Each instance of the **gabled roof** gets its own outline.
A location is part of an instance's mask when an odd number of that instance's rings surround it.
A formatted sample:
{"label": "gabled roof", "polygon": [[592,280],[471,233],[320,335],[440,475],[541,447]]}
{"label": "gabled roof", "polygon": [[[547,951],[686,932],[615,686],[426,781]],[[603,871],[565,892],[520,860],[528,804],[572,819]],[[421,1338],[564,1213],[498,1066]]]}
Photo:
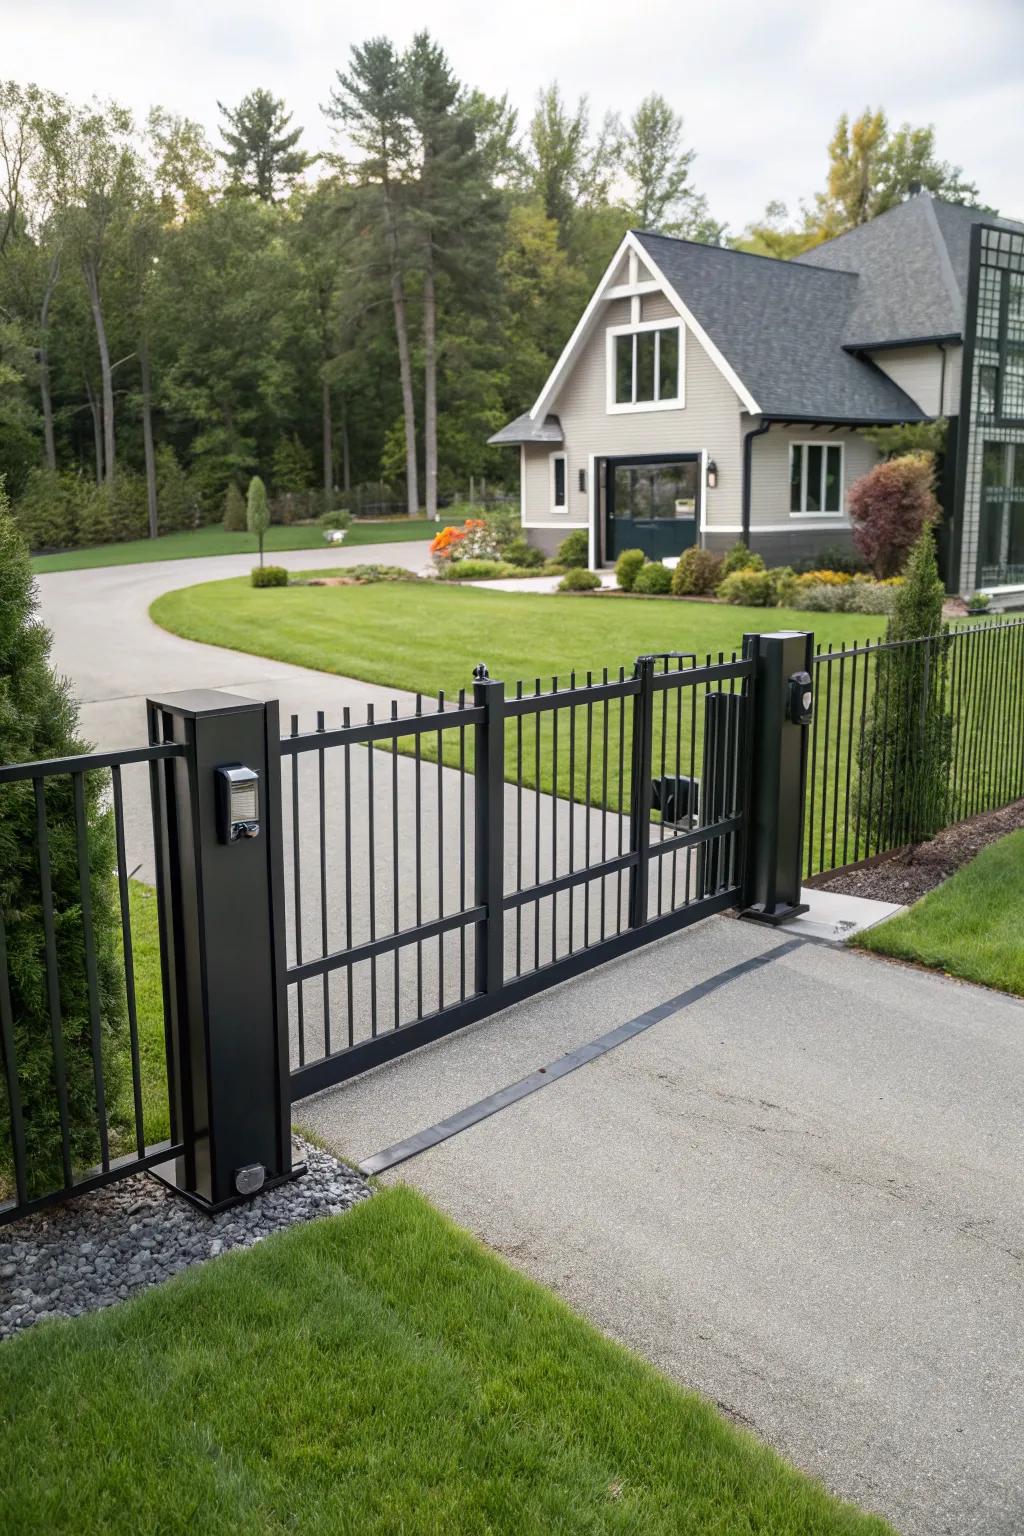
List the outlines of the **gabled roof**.
{"label": "gabled roof", "polygon": [[558,444],[564,442],[564,436],[559,418],[550,413],[541,420],[534,420],[528,411],[491,436],[487,441],[492,445],[510,445],[526,443],[539,443]]}
{"label": "gabled roof", "polygon": [[849,317],[859,295],[857,273],[822,269],[638,231],[636,238],[661,275],[684,298],[686,304],[750,391],[762,415],[850,422],[897,422],[924,419],[919,407],[879,369],[843,350]]}
{"label": "gabled roof", "polygon": [[860,226],[796,257],[796,265],[859,274],[858,291],[848,318],[844,344],[855,349],[917,340],[962,337],[967,287],[971,225],[981,222],[1024,232],[1024,225],[992,215],[981,209],[964,207],[920,193]]}

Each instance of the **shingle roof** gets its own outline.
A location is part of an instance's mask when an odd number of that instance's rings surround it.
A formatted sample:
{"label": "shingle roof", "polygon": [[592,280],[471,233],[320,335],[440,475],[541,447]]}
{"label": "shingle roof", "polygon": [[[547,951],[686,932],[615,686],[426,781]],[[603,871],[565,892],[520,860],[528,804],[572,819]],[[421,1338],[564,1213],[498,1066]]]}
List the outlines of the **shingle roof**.
{"label": "shingle roof", "polygon": [[637,231],[641,245],[752,394],[762,414],[836,421],[893,422],[923,419],[920,408],[879,369],[843,350],[849,317],[858,297],[858,276],[852,272],[816,268]]}
{"label": "shingle roof", "polygon": [[488,443],[492,445],[511,445],[525,443],[561,443],[565,440],[558,415],[547,415],[542,422],[533,420],[529,412],[521,415],[489,438]]}
{"label": "shingle roof", "polygon": [[858,294],[849,314],[844,344],[859,347],[919,339],[962,335],[967,283],[971,225],[982,222],[1020,230],[1023,226],[976,209],[941,201],[926,193],[913,196],[874,219],[796,258],[797,265],[859,273]]}

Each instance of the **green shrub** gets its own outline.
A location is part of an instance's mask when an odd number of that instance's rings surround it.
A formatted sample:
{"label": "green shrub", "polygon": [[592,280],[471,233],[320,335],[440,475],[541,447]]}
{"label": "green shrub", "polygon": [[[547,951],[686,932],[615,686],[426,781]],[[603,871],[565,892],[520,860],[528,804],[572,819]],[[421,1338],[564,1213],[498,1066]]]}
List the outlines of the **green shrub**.
{"label": "green shrub", "polygon": [[509,546],[522,538],[520,515],[517,506],[509,504],[480,509],[475,515],[481,516],[487,524],[499,554],[506,559]]}
{"label": "green shrub", "polygon": [[637,549],[631,549],[622,552],[618,557],[615,568],[616,581],[619,588],[623,591],[629,592],[633,590],[636,577],[647,561],[644,551]]}
{"label": "green shrub", "polygon": [[246,532],[246,505],[245,500],[236,482],[232,480],[229,484],[227,489],[222,524],[225,531],[236,532]]}
{"label": "green shrub", "polygon": [[636,573],[632,588],[634,593],[649,595],[660,595],[670,593],[672,584],[672,572],[660,562],[648,562]]}
{"label": "green shrub", "polygon": [[741,540],[733,544],[726,552],[723,559],[722,570],[723,578],[737,571],[747,569],[762,571],[766,568],[762,555],[753,553]]}
{"label": "green shrub", "polygon": [[796,574],[790,566],[771,568],[767,573],[771,584],[773,606],[789,606],[791,597],[797,582]]}
{"label": "green shrub", "polygon": [[560,582],[557,591],[566,592],[577,592],[594,590],[600,588],[602,584],[599,576],[594,572],[586,568],[578,567],[570,567]]}
{"label": "green shrub", "polygon": [[57,472],[35,467],[27,476],[24,492],[14,509],[15,521],[33,550],[77,547],[79,540],[79,523],[83,510],[101,494],[94,481],[74,471]]}
{"label": "green shrub", "polygon": [[363,584],[415,582],[420,579],[414,572],[402,567],[383,564],[367,564],[347,568],[344,574]]}
{"label": "green shrub", "polygon": [[[31,779],[0,786],[0,909],[4,921],[14,1038],[28,1169],[29,1196],[40,1195],[62,1183],[60,1114],[54,1082],[53,1051],[46,979],[35,804]],[[26,545],[9,512],[6,495],[0,489],[0,763],[11,764],[84,752],[75,706],[67,686],[50,670],[48,633],[35,615],[35,592]],[[61,774],[46,783],[46,801],[50,872],[72,1164],[76,1172],[99,1162],[88,978],[84,955],[74,804],[70,777]],[[123,1150],[126,1018],[115,879],[116,853],[111,813],[104,806],[109,776],[98,772],[84,775],[89,895],[91,902],[102,1059],[113,1155]],[[10,1189],[10,1112],[6,1093],[0,1091],[0,1189]]]}
{"label": "green shrub", "polygon": [[265,535],[269,522],[269,509],[266,491],[263,481],[259,476],[253,476],[249,483],[246,504],[246,523],[248,532],[258,539],[259,561],[261,568],[264,562],[263,556]]}
{"label": "green shrub", "polygon": [[288,585],[289,577],[288,570],[280,566],[264,565],[253,568],[251,572],[251,585],[257,588],[284,587]]}
{"label": "green shrub", "polygon": [[558,546],[557,559],[560,564],[569,568],[580,568],[589,566],[589,535],[586,529],[575,529]]}
{"label": "green shrub", "polygon": [[272,463],[272,483],[278,495],[303,491],[310,486],[313,476],[312,458],[309,450],[294,433],[291,437],[280,437],[274,451]]}
{"label": "green shrub", "polygon": [[974,615],[986,614],[989,610],[991,600],[989,594],[979,591],[971,594],[966,603],[968,613]]}
{"label": "green shrub", "polygon": [[542,550],[528,544],[525,538],[520,536],[513,540],[504,550],[504,558],[508,563],[524,569],[537,569],[545,565],[545,558]]}
{"label": "green shrub", "polygon": [[890,643],[932,637],[930,644],[896,645],[877,654],[874,690],[859,752],[859,803],[868,841],[879,848],[923,841],[947,825],[952,807],[949,780],[953,721],[947,702],[948,668],[948,632],[942,624],[944,590],[938,572],[932,527],[925,525],[910,553],[904,584],[891,588],[894,606],[886,636]]}
{"label": "green shrub", "polygon": [[348,510],[342,507],[333,507],[324,511],[318,518],[319,525],[326,530],[347,530],[352,524],[352,515]]}
{"label": "green shrub", "polygon": [[78,511],[78,541],[79,546],[100,545],[147,537],[149,526],[145,478],[127,469],[119,469],[112,484],[101,486],[94,495],[83,496]]}
{"label": "green shrub", "polygon": [[469,558],[448,563],[437,571],[438,579],[446,581],[466,581],[494,579],[519,574],[518,568],[510,566],[505,561]]}
{"label": "green shrub", "polygon": [[767,571],[754,568],[739,568],[726,575],[718,589],[718,595],[725,602],[741,606],[764,607],[773,605],[775,601],[772,579]]}
{"label": "green shrub", "polygon": [[683,553],[672,575],[672,592],[676,595],[710,595],[716,590],[722,578],[723,557],[716,552],[693,545]]}
{"label": "green shrub", "polygon": [[201,509],[198,496],[187,474],[169,445],[161,445],[156,451],[155,464],[158,528],[160,534],[196,528],[201,520]]}

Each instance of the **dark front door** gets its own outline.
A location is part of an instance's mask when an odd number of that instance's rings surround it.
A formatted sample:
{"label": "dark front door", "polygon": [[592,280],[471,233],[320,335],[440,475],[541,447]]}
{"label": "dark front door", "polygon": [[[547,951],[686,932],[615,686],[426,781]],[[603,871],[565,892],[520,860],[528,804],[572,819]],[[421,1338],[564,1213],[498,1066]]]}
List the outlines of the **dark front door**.
{"label": "dark front door", "polygon": [[700,488],[700,460],[697,454],[608,460],[606,474],[607,496],[607,558],[612,561],[625,549],[640,548],[653,560],[679,555],[696,541]]}

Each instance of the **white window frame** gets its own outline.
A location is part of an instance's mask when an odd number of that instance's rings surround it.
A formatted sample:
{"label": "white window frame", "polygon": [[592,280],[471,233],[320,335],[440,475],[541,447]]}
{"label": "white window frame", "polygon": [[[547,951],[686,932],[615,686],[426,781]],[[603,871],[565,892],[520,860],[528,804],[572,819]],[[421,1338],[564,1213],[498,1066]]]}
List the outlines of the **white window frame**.
{"label": "white window frame", "polygon": [[793,459],[793,451],[798,448],[805,450],[811,446],[823,449],[820,492],[820,501],[824,503],[824,495],[827,461],[827,448],[838,448],[840,453],[839,484],[840,488],[840,507],[833,511],[807,509],[807,456],[805,451],[801,465],[801,509],[797,511],[789,509],[790,518],[813,518],[842,519],[845,515],[846,488],[845,483],[845,443],[818,439],[789,441],[787,488],[787,503],[791,498]]}
{"label": "white window frame", "polygon": [[[685,407],[685,353],[686,331],[681,318],[671,318],[624,324],[606,328],[606,402],[608,414],[619,414],[680,409]],[[616,369],[615,365],[616,339],[624,335],[635,336],[643,332],[658,332],[665,330],[676,330],[678,334],[678,364],[677,395],[664,400],[617,402],[615,398]],[[656,391],[660,386],[660,338],[655,338],[654,382]],[[636,394],[636,349],[634,345],[633,354],[633,393]]]}
{"label": "white window frame", "polygon": [[[550,500],[552,514],[561,517],[567,516],[569,497],[568,464],[567,454],[562,450],[549,454]],[[564,464],[563,482],[564,501],[560,507],[556,501],[556,464],[560,460]]]}

